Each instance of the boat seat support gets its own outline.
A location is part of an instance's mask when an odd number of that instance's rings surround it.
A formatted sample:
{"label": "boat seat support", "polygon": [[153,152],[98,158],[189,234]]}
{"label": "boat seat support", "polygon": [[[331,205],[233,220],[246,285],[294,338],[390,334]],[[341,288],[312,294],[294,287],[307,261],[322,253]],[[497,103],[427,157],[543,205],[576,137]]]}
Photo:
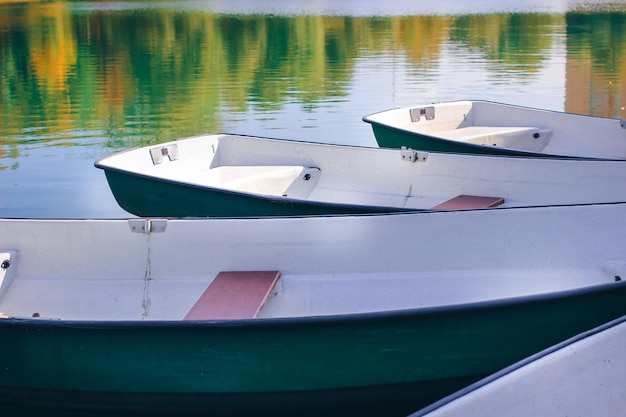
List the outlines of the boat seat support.
{"label": "boat seat support", "polygon": [[279,271],[228,271],[219,273],[184,318],[184,320],[216,320],[239,319],[251,319],[256,318],[270,296],[281,274]]}

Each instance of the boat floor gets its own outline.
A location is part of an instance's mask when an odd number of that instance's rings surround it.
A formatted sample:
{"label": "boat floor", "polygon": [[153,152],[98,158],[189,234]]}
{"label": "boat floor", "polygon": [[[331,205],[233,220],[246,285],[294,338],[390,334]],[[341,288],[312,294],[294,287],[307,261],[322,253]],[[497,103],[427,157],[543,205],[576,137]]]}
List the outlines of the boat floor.
{"label": "boat floor", "polygon": [[[258,317],[267,318],[337,315],[434,307],[479,302],[553,292],[609,283],[616,280],[610,270],[527,270],[510,271],[441,271],[416,273],[311,275],[283,273]],[[16,277],[0,300],[0,314],[5,317],[34,317],[71,320],[182,320],[198,300],[215,276],[209,275],[202,278],[195,277],[171,279],[150,278],[146,279],[127,279],[116,277],[102,277],[91,279],[56,279]]]}

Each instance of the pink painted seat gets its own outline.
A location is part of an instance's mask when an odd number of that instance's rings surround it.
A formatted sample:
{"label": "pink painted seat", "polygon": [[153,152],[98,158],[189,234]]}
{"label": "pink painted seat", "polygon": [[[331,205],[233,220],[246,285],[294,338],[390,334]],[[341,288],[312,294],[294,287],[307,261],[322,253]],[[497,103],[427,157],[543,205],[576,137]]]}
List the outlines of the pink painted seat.
{"label": "pink painted seat", "polygon": [[280,271],[230,271],[228,272],[220,272],[184,318],[184,320],[211,320],[234,319],[249,319],[257,317],[267,300],[281,275]]}
{"label": "pink painted seat", "polygon": [[490,197],[466,195],[460,195],[431,208],[434,210],[452,210],[475,209],[496,207],[504,203],[504,199],[499,197]]}

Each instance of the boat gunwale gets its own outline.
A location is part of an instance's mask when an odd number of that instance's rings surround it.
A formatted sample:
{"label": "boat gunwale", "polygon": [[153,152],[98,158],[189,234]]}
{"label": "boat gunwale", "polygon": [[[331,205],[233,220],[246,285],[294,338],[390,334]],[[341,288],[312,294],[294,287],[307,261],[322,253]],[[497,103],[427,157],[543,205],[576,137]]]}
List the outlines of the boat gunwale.
{"label": "boat gunwale", "polygon": [[[31,217],[0,217],[0,222],[5,221],[34,221],[38,222],[55,221],[63,222],[72,221],[125,221],[141,219],[147,220],[154,219],[164,219],[170,221],[252,221],[260,219],[271,220],[284,220],[320,218],[370,217],[397,216],[410,216],[424,214],[434,215],[437,214],[442,215],[460,212],[477,212],[493,210],[493,208],[459,209],[448,210],[428,209],[406,209],[390,212],[328,213],[316,215],[301,214],[289,215],[273,215],[217,217],[205,216],[136,216],[132,215],[123,217],[113,218],[98,218],[94,217],[76,218],[52,217],[33,218]],[[534,210],[601,206],[626,205],[626,200],[622,201],[578,203],[548,204],[536,204],[525,206],[498,206],[497,211],[510,210]]]}
{"label": "boat gunwale", "polygon": [[333,315],[324,315],[289,317],[267,317],[251,319],[195,320],[71,320],[22,317],[6,317],[0,318],[0,327],[34,327],[92,329],[96,328],[109,329],[140,328],[203,328],[210,327],[223,328],[234,327],[238,328],[245,327],[252,328],[290,326],[295,324],[312,326],[379,321],[388,321],[410,319],[421,319],[430,317],[455,315],[465,312],[478,312],[492,309],[513,308],[523,305],[542,304],[564,299],[583,297],[590,294],[601,294],[615,291],[615,287],[622,290],[626,284],[626,280],[612,281],[580,287],[542,293],[472,302],[426,307],[419,307],[396,310],[388,310],[359,313],[345,313]]}
{"label": "boat gunwale", "polygon": [[540,108],[523,105],[513,104],[482,99],[464,99],[462,100],[436,101],[429,104],[392,107],[388,109],[371,113],[363,117],[363,119],[379,114],[385,113],[394,110],[399,110],[425,106],[428,105],[434,105],[457,103],[482,103],[506,107],[512,108],[516,108],[554,114],[565,115],[570,115],[583,118],[594,119],[598,119],[619,121],[622,119],[602,116],[596,116],[571,112]]}

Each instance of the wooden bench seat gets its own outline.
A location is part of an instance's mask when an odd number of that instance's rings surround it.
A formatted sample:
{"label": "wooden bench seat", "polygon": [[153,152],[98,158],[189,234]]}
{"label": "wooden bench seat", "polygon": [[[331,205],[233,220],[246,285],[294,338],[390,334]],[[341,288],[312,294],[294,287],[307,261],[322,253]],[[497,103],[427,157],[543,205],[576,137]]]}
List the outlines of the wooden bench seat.
{"label": "wooden bench seat", "polygon": [[234,319],[249,319],[256,318],[269,297],[281,274],[279,271],[230,271],[219,273],[184,318],[184,320],[211,320]]}
{"label": "wooden bench seat", "polygon": [[431,209],[436,210],[457,210],[470,209],[491,208],[496,207],[504,203],[504,199],[500,197],[491,197],[467,195],[460,195],[435,206]]}

